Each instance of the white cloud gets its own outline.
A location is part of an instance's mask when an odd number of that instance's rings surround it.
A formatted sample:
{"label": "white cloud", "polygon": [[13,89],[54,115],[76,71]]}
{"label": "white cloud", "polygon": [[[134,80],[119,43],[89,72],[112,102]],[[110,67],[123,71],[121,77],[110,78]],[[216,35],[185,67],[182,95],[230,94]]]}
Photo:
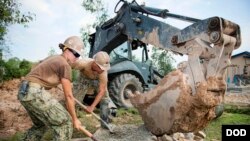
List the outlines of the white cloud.
{"label": "white cloud", "polygon": [[44,14],[49,16],[53,16],[54,15],[50,8],[49,2],[48,4],[46,1],[42,0],[23,0],[22,3],[22,8],[28,11],[33,11],[35,13],[41,15],[39,14]]}

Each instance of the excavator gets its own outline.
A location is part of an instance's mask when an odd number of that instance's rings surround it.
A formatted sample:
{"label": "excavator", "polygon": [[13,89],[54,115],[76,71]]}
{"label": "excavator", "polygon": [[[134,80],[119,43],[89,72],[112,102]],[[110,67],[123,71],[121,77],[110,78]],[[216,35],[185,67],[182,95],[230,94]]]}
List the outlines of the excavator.
{"label": "excavator", "polygon": [[[193,132],[202,130],[208,125],[210,121],[216,117],[215,112],[217,106],[223,103],[225,92],[227,87],[225,79],[226,68],[230,65],[230,61],[232,53],[235,49],[240,48],[241,42],[240,25],[220,17],[211,17],[203,20],[171,13],[166,9],[161,9],[149,7],[143,5],[139,5],[136,1],[128,2],[124,0],[120,0],[117,4],[115,10],[116,16],[96,28],[96,32],[90,36],[89,40],[91,47],[89,55],[91,57],[99,51],[105,51],[109,54],[124,42],[128,42],[128,46],[132,48],[148,45],[173,52],[175,54],[187,56],[187,61],[181,62],[176,70],[172,71],[160,80],[153,88],[146,91],[138,91],[135,89],[126,89],[124,92],[128,97],[132,105],[138,110],[147,129],[156,136],[178,132]],[[173,26],[159,20],[159,18],[165,19],[170,18],[189,22],[193,24],[181,29]],[[128,67],[121,72],[128,72],[132,69]],[[118,74],[118,72],[109,74],[110,77]],[[116,9],[120,6],[119,10]]]}

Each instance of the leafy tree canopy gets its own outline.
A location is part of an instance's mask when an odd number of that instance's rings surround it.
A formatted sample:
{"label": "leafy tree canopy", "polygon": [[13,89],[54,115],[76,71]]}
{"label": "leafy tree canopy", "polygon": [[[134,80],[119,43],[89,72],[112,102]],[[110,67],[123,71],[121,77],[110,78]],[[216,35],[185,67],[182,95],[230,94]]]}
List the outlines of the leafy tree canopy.
{"label": "leafy tree canopy", "polygon": [[152,54],[151,56],[152,60],[154,63],[154,64],[158,71],[161,75],[165,75],[169,73],[170,72],[175,69],[173,65],[173,62],[175,62],[175,60],[170,53],[171,52],[165,51],[167,50],[162,50],[155,47],[152,50]]}
{"label": "leafy tree canopy", "polygon": [[7,33],[8,32],[7,27],[13,24],[23,24],[24,26],[28,26],[26,24],[31,21],[33,20],[34,14],[33,14],[29,12],[26,14],[21,13],[20,9],[21,3],[19,3],[19,0],[0,0],[0,50],[6,50],[8,49],[5,43],[4,37]]}
{"label": "leafy tree canopy", "polygon": [[[88,41],[90,33],[91,35],[91,30],[96,28],[97,26],[102,24],[108,19],[107,8],[106,9],[102,0],[83,0],[82,5],[84,9],[88,12],[89,12],[95,16],[95,18],[96,18],[94,23],[86,25],[85,27],[81,28],[81,31],[83,39],[85,46],[85,47],[89,48],[89,43]],[[84,51],[86,52],[85,56],[88,56],[88,51]]]}
{"label": "leafy tree canopy", "polygon": [[[0,75],[3,77],[1,78],[0,79],[6,80],[9,80],[15,78],[19,78],[26,75],[31,69],[33,63],[29,61],[25,60],[21,60],[16,57],[12,58],[11,58],[7,61],[6,62],[2,60],[1,64],[2,65],[4,69],[2,70],[4,70]],[[2,68],[1,66],[0,67]]]}

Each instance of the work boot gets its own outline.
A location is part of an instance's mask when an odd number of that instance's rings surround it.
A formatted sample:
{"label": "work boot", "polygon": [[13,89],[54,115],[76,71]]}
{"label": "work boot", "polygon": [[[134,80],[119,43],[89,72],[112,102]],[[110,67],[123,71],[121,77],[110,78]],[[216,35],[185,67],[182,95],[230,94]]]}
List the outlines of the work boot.
{"label": "work boot", "polygon": [[[112,120],[110,116],[109,117],[110,114],[110,110],[108,104],[109,104],[109,100],[107,99],[103,99],[100,103],[100,118],[108,124],[111,123]],[[101,121],[101,127],[107,129],[107,128]]]}

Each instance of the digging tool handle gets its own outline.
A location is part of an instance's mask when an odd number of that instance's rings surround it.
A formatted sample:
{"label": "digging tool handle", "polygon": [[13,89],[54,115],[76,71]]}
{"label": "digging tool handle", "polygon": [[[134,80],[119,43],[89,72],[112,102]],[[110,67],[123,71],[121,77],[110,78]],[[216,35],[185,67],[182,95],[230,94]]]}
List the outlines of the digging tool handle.
{"label": "digging tool handle", "polygon": [[93,135],[92,133],[91,133],[83,127],[80,127],[80,129],[83,133],[89,137],[94,141],[98,141]]}
{"label": "digging tool handle", "polygon": [[[88,108],[76,99],[75,100],[76,102],[85,109],[86,109]],[[98,120],[102,120],[99,116],[92,112],[90,113],[98,119]]]}
{"label": "digging tool handle", "polygon": [[[97,115],[93,112],[91,112],[92,115],[100,121],[108,128],[110,132],[114,132],[112,130],[107,123],[103,120]],[[75,98],[73,99],[81,106],[85,109],[88,108],[80,102]]]}

